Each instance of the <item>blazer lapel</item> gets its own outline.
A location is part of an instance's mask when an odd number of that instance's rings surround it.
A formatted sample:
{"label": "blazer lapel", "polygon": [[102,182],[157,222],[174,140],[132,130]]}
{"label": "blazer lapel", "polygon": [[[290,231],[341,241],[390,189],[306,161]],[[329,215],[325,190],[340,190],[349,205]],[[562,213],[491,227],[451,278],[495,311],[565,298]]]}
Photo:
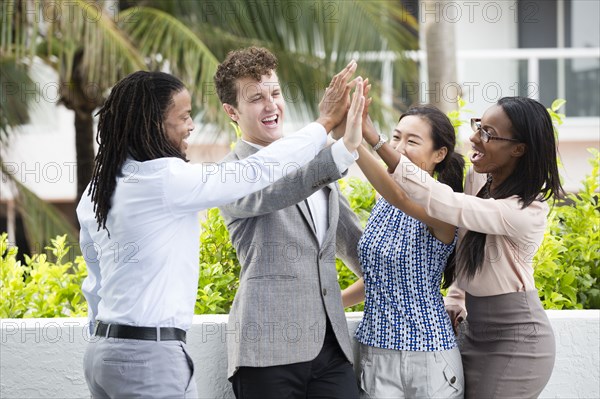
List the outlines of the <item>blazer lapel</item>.
{"label": "blazer lapel", "polygon": [[315,237],[316,237],[316,228],[306,200],[303,200],[296,204],[296,205],[300,211],[300,212],[306,221],[312,232]]}
{"label": "blazer lapel", "polygon": [[[239,159],[243,159],[259,151],[257,148],[250,145],[242,140],[238,140],[233,150],[233,151]],[[301,201],[296,204],[301,214],[306,221],[312,232],[316,238],[316,230],[315,225],[306,201]]]}
{"label": "blazer lapel", "polygon": [[233,150],[233,151],[239,159],[243,159],[259,151],[259,149],[250,145],[242,140],[240,138],[236,144]]}

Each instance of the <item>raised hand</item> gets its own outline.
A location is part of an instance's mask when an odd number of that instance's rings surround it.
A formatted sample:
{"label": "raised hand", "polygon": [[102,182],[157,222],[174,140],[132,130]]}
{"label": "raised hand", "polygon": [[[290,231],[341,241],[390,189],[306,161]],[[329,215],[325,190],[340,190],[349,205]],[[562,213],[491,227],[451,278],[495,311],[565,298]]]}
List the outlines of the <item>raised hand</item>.
{"label": "raised hand", "polygon": [[372,101],[372,98],[368,97],[369,92],[371,88],[371,85],[366,85],[364,89],[364,95],[366,99],[365,106],[363,111],[362,120],[362,131],[363,137],[367,143],[372,146],[376,144],[379,140],[379,135],[368,113],[368,108]]}
{"label": "raised hand", "polygon": [[[336,126],[333,129],[331,133],[331,137],[335,140],[342,138],[346,130],[346,122],[347,118],[343,118],[341,122]],[[369,90],[371,86],[367,77],[363,83],[363,94],[365,97],[365,110],[372,99],[367,99],[367,95]],[[356,86],[357,80],[360,78],[356,78],[348,84],[351,88]],[[368,116],[364,110],[363,112],[363,125],[364,123],[364,119]]]}
{"label": "raised hand", "polygon": [[340,123],[347,113],[349,105],[349,93],[351,88],[347,83],[356,70],[357,64],[353,59],[345,68],[333,77],[319,105],[319,118],[316,120],[323,125],[328,133]]}
{"label": "raised hand", "polygon": [[353,94],[351,104],[347,114],[346,129],[343,139],[346,147],[350,152],[354,151],[362,144],[362,120],[365,103],[365,97],[363,93],[364,83],[360,77],[357,78],[356,87]]}

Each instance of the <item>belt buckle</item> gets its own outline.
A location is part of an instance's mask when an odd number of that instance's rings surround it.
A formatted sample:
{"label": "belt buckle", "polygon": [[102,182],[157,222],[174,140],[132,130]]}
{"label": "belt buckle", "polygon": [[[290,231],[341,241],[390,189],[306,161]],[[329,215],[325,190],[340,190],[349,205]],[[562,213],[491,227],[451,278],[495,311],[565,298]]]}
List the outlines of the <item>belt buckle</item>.
{"label": "belt buckle", "polygon": [[95,323],[94,327],[94,331],[93,335],[96,336],[100,336],[99,334],[99,330],[100,324],[105,324],[106,326],[106,331],[104,335],[104,338],[108,338],[111,326],[111,324],[109,323],[104,323],[101,321],[97,320],[93,323]]}

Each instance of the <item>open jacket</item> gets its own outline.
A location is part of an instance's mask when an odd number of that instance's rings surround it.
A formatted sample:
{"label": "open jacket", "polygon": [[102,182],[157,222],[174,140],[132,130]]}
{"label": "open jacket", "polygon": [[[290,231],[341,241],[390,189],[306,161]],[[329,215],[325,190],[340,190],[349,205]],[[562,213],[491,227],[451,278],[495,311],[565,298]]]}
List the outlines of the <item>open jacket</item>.
{"label": "open jacket", "polygon": [[[362,232],[359,221],[340,191],[336,181],[342,177],[332,158],[331,147],[327,147],[318,154],[316,158],[291,177],[284,178],[264,189],[220,208],[241,264],[240,285],[231,309],[226,334],[228,353],[228,377],[232,376],[239,366],[264,367],[310,361],[317,356],[323,345],[327,314],[340,345],[349,362],[353,359],[349,334],[341,298],[335,265],[336,253],[355,274],[362,275],[358,259],[357,244]],[[319,189],[327,190],[329,214],[328,228],[321,246],[318,241],[310,212],[304,200]],[[243,159],[258,150],[240,140],[234,149],[224,160]]]}

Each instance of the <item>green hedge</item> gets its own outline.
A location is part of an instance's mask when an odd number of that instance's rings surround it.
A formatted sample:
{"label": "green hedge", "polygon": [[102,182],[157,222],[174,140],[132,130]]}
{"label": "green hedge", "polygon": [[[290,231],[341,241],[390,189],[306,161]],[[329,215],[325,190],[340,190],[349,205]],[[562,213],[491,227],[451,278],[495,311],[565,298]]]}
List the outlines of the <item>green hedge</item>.
{"label": "green hedge", "polygon": [[600,281],[600,213],[598,205],[599,173],[600,155],[597,150],[590,148],[592,171],[583,181],[583,188],[577,195],[571,194],[567,196],[567,203],[554,206],[551,210],[543,243],[534,259],[534,275],[541,299],[546,309],[600,309],[600,291],[598,282]]}
{"label": "green hedge", "polygon": [[66,244],[66,235],[50,240],[52,245],[46,248],[54,260],[49,262],[47,254],[38,254],[31,257],[25,255],[25,265],[17,260],[18,247],[8,247],[7,234],[3,233],[0,237],[0,318],[58,317],[83,316],[87,315],[87,305],[81,291],[81,284],[87,273],[86,263],[81,256],[77,257],[75,262],[65,261],[70,249]]}
{"label": "green hedge", "polygon": [[[544,241],[534,259],[535,277],[541,299],[546,309],[600,309],[600,293],[598,282],[600,278],[600,212],[598,206],[599,170],[600,156],[597,150],[590,150],[593,156],[591,160],[592,172],[585,180],[583,190],[577,195],[570,194],[564,204],[554,204],[550,213]],[[81,283],[86,274],[86,265],[81,255],[72,261],[67,260],[70,249],[64,236],[51,240],[52,245],[46,248],[49,253],[25,257],[25,265],[17,260],[17,248],[8,246],[6,233],[0,236],[0,318],[84,316],[87,308],[81,293]],[[200,240],[200,274],[195,312],[199,314],[214,313],[228,313],[238,286],[239,264],[227,230],[217,209],[210,209],[203,224]],[[375,201],[375,192],[369,184],[357,178],[340,180],[341,189],[364,224]],[[338,258],[336,265],[341,288],[345,288],[356,279]],[[362,310],[361,304],[351,310]]]}

